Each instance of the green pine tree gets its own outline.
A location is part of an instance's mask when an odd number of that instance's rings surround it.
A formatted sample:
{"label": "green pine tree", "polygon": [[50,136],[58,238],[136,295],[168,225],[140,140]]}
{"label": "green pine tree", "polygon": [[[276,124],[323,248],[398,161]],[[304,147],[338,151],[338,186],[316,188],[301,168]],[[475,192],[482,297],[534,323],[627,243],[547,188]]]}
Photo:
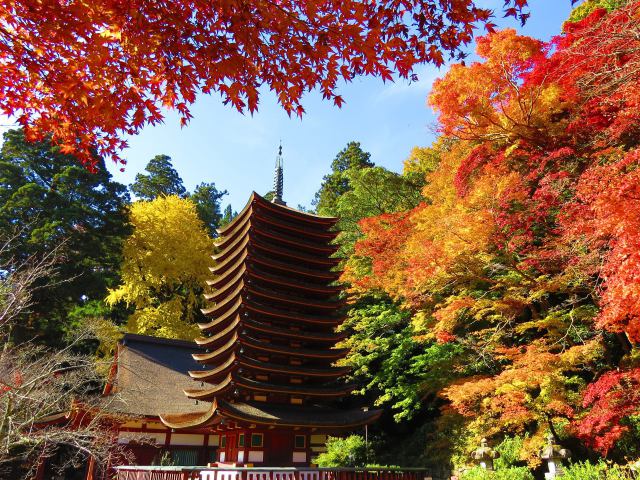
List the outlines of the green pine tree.
{"label": "green pine tree", "polygon": [[162,195],[176,195],[184,197],[186,193],[183,181],[178,173],[173,167],[170,156],[165,155],[157,155],[150,160],[144,170],[149,173],[147,175],[140,173],[136,175],[134,183],[130,185],[130,189],[139,199],[146,200],[152,200]]}
{"label": "green pine tree", "polygon": [[336,156],[331,165],[331,173],[324,176],[320,188],[316,194],[312,203],[316,208],[316,212],[321,215],[329,216],[333,216],[337,215],[336,206],[338,198],[351,189],[349,181],[346,172],[351,169],[373,167],[374,163],[370,161],[370,154],[362,150],[359,142],[352,141]]}
{"label": "green pine tree", "polygon": [[220,227],[223,227],[229,224],[238,214],[237,212],[233,211],[231,204],[228,204],[223,213],[222,218],[220,222]]}
{"label": "green pine tree", "polygon": [[195,203],[198,215],[205,225],[210,236],[216,237],[216,228],[220,227],[223,219],[223,215],[221,211],[220,200],[229,193],[226,190],[220,191],[216,188],[215,183],[202,183],[197,186],[189,198]]}

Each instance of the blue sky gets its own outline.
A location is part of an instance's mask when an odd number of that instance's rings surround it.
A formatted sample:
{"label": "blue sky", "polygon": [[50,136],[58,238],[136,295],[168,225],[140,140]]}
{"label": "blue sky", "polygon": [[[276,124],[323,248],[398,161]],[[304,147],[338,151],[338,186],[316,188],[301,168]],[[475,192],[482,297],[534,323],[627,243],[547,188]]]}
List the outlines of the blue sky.
{"label": "blue sky", "polygon": [[[375,163],[396,171],[400,170],[412,147],[429,145],[434,137],[435,116],[425,102],[433,80],[444,74],[446,70],[424,65],[417,69],[420,81],[410,84],[403,80],[385,84],[380,79],[360,78],[340,88],[340,93],[346,101],[341,110],[312,91],[303,102],[307,113],[301,119],[291,118],[276,104],[274,96],[267,90],[263,91],[258,114],[243,115],[225,105],[215,96],[200,96],[191,109],[194,117],[186,128],[180,128],[177,116],[169,112],[163,125],[148,127],[139,135],[128,139],[130,147],[122,153],[128,162],[124,172],[120,172],[118,166],[109,165],[115,180],[129,185],[137,173],[143,170],[148,160],[157,154],[166,154],[172,157],[175,166],[189,190],[201,182],[215,182],[218,187],[230,191],[223,204],[231,203],[235,210],[241,210],[252,190],[262,194],[271,189],[276,151],[282,139],[285,174],[285,202],[294,207],[300,204],[308,206],[335,156],[351,140],[359,141]],[[502,27],[515,27],[522,33],[546,40],[558,33],[571,8],[571,0],[529,0],[532,15],[523,29],[514,20],[503,20],[499,14],[495,21]],[[500,10],[504,0],[479,0],[479,4]]]}

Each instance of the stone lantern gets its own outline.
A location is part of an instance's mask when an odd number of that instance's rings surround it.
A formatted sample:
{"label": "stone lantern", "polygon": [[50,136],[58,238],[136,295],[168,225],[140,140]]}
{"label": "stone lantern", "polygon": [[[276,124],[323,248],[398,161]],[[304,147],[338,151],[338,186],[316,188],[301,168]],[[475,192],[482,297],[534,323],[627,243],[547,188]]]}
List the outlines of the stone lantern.
{"label": "stone lantern", "polygon": [[547,437],[547,445],[541,450],[540,458],[547,461],[548,471],[545,475],[545,479],[550,480],[563,476],[564,468],[561,462],[570,458],[571,454],[570,450],[563,448],[559,445],[554,443],[554,434],[550,433]]}
{"label": "stone lantern", "polygon": [[482,468],[489,470],[494,470],[493,460],[499,457],[499,453],[494,450],[487,445],[487,439],[483,438],[481,441],[481,446],[472,452],[471,457],[474,462]]}

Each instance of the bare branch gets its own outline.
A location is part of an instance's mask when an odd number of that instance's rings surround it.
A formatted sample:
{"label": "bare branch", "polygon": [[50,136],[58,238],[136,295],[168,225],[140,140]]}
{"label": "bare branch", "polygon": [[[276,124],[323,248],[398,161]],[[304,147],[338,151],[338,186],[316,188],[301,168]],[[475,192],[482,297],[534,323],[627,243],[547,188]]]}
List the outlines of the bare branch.
{"label": "bare branch", "polygon": [[47,285],[51,286],[54,282],[53,278],[56,272],[56,266],[62,258],[61,251],[65,242],[59,244],[43,255],[31,255],[24,259],[19,259],[12,255],[12,250],[22,234],[27,230],[28,226],[24,226],[6,234],[0,236],[0,338],[6,338],[18,317],[32,306],[34,293],[39,287],[40,280],[48,279]]}
{"label": "bare branch", "polygon": [[6,345],[0,353],[0,466],[16,468],[20,465],[32,470],[44,459],[63,451],[65,454],[59,468],[79,465],[92,456],[97,463],[106,464],[109,457],[122,454],[116,443],[117,429],[113,427],[121,420],[108,413],[107,401],[101,394],[101,387],[104,379],[98,373],[98,365],[91,357],[76,353],[78,345],[90,336],[83,331],[67,348],[55,351],[30,343],[13,346]]}

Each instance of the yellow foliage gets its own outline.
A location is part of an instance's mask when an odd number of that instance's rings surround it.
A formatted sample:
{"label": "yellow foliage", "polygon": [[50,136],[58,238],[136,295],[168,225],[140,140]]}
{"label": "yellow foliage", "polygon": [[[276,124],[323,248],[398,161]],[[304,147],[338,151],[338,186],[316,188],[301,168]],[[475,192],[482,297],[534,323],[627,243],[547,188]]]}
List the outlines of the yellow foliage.
{"label": "yellow foliage", "polygon": [[[417,334],[422,334],[426,333],[428,335],[424,338],[431,338],[432,336],[430,333],[430,327],[433,322],[432,320],[433,318],[431,314],[427,311],[422,310],[417,312],[412,316],[411,320],[411,324],[413,331]],[[424,337],[418,337],[421,339]]]}
{"label": "yellow foliage", "polygon": [[[110,360],[116,349],[117,344],[123,334],[122,330],[108,319],[100,317],[88,317],[83,322],[84,328],[90,332],[100,342],[96,354],[96,369],[102,377],[107,377],[112,366]],[[109,358],[109,362],[104,360]]]}
{"label": "yellow foliage", "polygon": [[122,331],[108,319],[98,317],[88,318],[84,321],[84,326],[94,335],[96,339],[100,341],[100,345],[96,353],[98,357],[107,357],[112,355],[118,342],[122,336]]}
{"label": "yellow foliage", "polygon": [[446,140],[443,136],[430,147],[413,147],[407,159],[405,159],[403,167],[403,175],[420,174],[418,175],[426,176],[436,170],[439,163],[441,154],[446,148]]}
{"label": "yellow foliage", "polygon": [[500,373],[492,377],[468,378],[458,384],[451,385],[443,390],[443,396],[451,401],[453,406],[457,411],[470,418],[470,430],[476,430],[484,435],[532,433],[533,435],[524,447],[524,453],[530,465],[535,467],[536,459],[536,452],[546,431],[547,422],[553,418],[558,424],[571,417],[573,410],[580,399],[566,384],[577,381],[571,378],[571,372],[579,369],[581,365],[597,360],[604,353],[599,339],[571,347],[559,354],[553,353],[551,348],[542,344],[534,343],[524,349],[516,348],[501,350],[502,358],[510,360],[511,364]]}
{"label": "yellow foliage", "polygon": [[604,354],[604,348],[599,338],[588,341],[583,344],[576,345],[566,350],[559,355],[560,364],[565,368],[569,368],[578,366],[582,364],[589,364],[601,358]]}
{"label": "yellow foliage", "polygon": [[198,331],[197,327],[192,323],[188,323],[182,319],[185,311],[193,308],[197,305],[196,301],[192,303],[186,302],[179,295],[158,305],[150,305],[137,309],[129,318],[127,325],[127,330],[131,332],[167,338],[172,338],[191,339],[195,337]]}
{"label": "yellow foliage", "polygon": [[197,214],[195,205],[190,200],[174,196],[167,196],[148,201],[135,202],[130,208],[130,222],[134,231],[126,241],[123,249],[122,284],[109,292],[106,302],[112,305],[121,302],[136,309],[130,317],[126,327],[128,332],[153,335],[170,338],[192,339],[198,330],[194,322],[200,303],[200,298],[211,262],[210,255],[213,249],[213,243]]}
{"label": "yellow foliage", "polygon": [[415,291],[425,291],[428,284],[432,288],[439,277],[444,285],[448,283],[452,265],[459,266],[468,271],[475,270],[474,264],[483,263],[482,259],[488,256],[487,249],[494,231],[498,199],[516,180],[515,174],[504,174],[496,168],[488,166],[482,169],[471,190],[464,198],[460,197],[454,185],[454,177],[462,159],[467,156],[470,146],[463,142],[459,142],[442,154],[440,164],[436,171],[428,175],[428,182],[422,193],[431,202],[423,208],[416,210],[411,219],[415,227],[404,245],[404,264],[412,266],[407,270],[412,276],[405,281]]}

